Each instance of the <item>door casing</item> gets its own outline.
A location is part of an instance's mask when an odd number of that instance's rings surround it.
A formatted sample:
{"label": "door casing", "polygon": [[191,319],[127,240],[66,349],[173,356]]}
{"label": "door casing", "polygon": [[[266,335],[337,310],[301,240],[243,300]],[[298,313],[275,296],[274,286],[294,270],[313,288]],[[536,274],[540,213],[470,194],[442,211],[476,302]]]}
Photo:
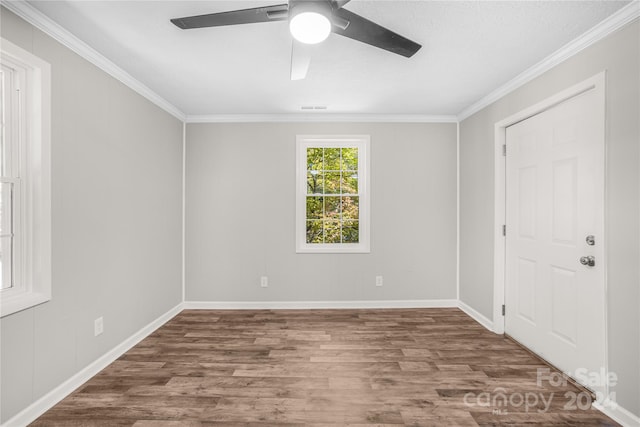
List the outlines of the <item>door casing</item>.
{"label": "door casing", "polygon": [[[605,121],[605,133],[606,131],[605,91],[606,79],[606,70],[596,75],[564,90],[542,101],[504,119],[495,124],[494,166],[494,259],[493,280],[494,284],[493,303],[493,331],[498,334],[503,334],[505,330],[505,319],[502,313],[502,307],[505,303],[506,238],[503,234],[503,227],[506,223],[506,158],[503,154],[503,147],[506,143],[506,128],[551,108],[584,92],[593,90],[598,98],[598,102],[601,107],[602,120]],[[608,338],[607,315],[608,302],[607,271],[607,223],[605,203],[607,198],[606,191],[606,133],[604,139],[604,153],[603,178],[604,182],[603,219],[602,229],[606,233],[602,240],[604,257],[602,264],[604,268],[604,294],[602,300],[604,307],[604,328],[605,370],[608,374]],[[609,391],[605,389],[605,397]]]}

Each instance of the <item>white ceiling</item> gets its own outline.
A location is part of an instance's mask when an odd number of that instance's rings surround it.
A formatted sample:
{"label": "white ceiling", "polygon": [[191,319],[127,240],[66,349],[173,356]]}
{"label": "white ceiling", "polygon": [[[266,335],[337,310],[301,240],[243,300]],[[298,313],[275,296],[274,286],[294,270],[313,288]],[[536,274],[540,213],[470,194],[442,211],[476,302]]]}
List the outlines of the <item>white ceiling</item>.
{"label": "white ceiling", "polygon": [[306,81],[289,80],[291,40],[286,21],[182,31],[169,22],[171,18],[283,3],[285,1],[28,1],[34,7],[93,48],[189,116],[207,115],[282,114],[300,113],[302,106],[327,105],[327,113],[352,114],[455,115],[587,31],[625,5],[627,1],[408,1],[352,0],[346,8],[422,44],[423,48],[409,59],[333,34],[315,49]]}

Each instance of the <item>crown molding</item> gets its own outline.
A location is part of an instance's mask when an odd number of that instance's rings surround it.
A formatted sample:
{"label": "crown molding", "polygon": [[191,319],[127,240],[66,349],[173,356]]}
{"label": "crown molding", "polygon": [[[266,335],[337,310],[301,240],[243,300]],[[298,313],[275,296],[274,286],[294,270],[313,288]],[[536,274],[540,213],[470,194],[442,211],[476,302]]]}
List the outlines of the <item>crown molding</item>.
{"label": "crown molding", "polygon": [[458,121],[462,121],[517,89],[590,46],[640,17],[640,0],[633,1],[577,38],[567,44],[524,72],[463,110],[457,116]]}
{"label": "crown molding", "polygon": [[231,114],[209,115],[187,115],[162,97],[91,47],[23,0],[0,0],[1,5],[104,71],[156,105],[185,123],[239,123],[262,122],[362,122],[371,123],[375,122],[404,123],[454,123],[462,121],[539,76],[574,55],[640,17],[640,0],[634,0],[578,38],[569,43],[524,72],[455,115],[345,114],[318,113],[314,114]]}
{"label": "crown molding", "polygon": [[45,15],[23,0],[1,0],[0,4],[46,34],[102,70],[181,121],[185,120],[185,114],[172,104],[91,47]]}
{"label": "crown molding", "polygon": [[296,123],[305,122],[327,122],[376,123],[457,123],[458,119],[455,115],[413,115],[379,114],[337,114],[317,113],[315,114],[232,114],[210,115],[187,115],[185,119],[186,123],[245,123],[268,122],[292,122]]}

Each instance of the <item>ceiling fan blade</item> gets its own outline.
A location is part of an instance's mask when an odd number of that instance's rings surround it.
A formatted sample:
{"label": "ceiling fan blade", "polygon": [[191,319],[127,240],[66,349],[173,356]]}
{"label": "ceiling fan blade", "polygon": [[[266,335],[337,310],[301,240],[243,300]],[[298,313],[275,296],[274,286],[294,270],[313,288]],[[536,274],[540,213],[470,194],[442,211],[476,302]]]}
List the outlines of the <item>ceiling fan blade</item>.
{"label": "ceiling fan blade", "polygon": [[339,25],[334,22],[332,29],[334,33],[386,50],[407,57],[411,57],[423,46],[358,15],[345,9],[341,8],[333,11],[333,13],[337,20],[345,20],[349,22],[345,29],[343,25]]}
{"label": "ceiling fan blade", "polygon": [[312,45],[301,43],[293,39],[291,61],[291,79],[292,81],[305,79],[311,62],[311,53],[313,49]]}
{"label": "ceiling fan blade", "polygon": [[279,21],[288,19],[288,4],[281,4],[270,6],[216,13],[171,19],[171,22],[182,29],[189,29],[233,25],[275,21]]}

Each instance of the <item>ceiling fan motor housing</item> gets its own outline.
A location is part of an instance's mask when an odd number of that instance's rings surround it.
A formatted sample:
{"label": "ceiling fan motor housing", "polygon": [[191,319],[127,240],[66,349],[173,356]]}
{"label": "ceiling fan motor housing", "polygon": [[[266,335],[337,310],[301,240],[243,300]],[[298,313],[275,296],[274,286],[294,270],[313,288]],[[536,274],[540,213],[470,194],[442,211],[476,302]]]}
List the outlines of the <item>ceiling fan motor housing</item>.
{"label": "ceiling fan motor housing", "polygon": [[320,14],[330,19],[332,15],[333,8],[331,2],[326,0],[289,0],[289,19],[293,18],[297,14],[305,12],[316,13]]}

